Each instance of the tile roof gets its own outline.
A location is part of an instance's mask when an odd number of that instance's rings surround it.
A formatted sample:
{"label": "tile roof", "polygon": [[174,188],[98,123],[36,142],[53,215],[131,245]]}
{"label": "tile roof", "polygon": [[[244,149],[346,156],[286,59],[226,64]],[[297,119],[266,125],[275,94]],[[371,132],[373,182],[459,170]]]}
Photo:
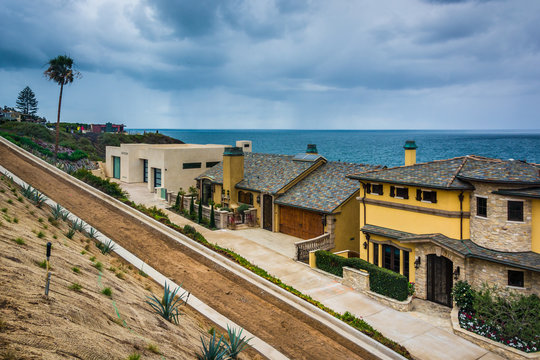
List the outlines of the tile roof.
{"label": "tile roof", "polygon": [[488,158],[472,155],[411,165],[375,170],[349,176],[353,179],[401,184],[416,186],[423,186],[435,188],[460,189],[470,189],[474,188],[465,180],[471,180],[483,182],[490,182],[535,185],[540,185],[540,173],[538,165],[516,160],[504,160]]}
{"label": "tile roof", "polygon": [[[244,179],[236,185],[237,188],[262,192],[275,193],[291,182],[304,172],[316,164],[321,161],[325,161],[323,157],[314,162],[308,161],[294,161],[293,156],[287,155],[268,154],[258,153],[244,153]],[[223,184],[223,166],[221,162],[200,175],[195,179],[208,178],[213,182]]]}
{"label": "tile roof", "polygon": [[404,243],[411,242],[411,243],[429,241],[461,255],[465,257],[476,258],[530,270],[540,272],[540,254],[531,251],[525,252],[505,252],[489,249],[478,245],[469,239],[463,240],[453,239],[441,234],[413,234],[377,226],[371,225],[365,225],[361,230],[368,233],[386,236],[397,240]]}
{"label": "tile roof", "polygon": [[495,194],[514,196],[522,197],[539,198],[540,198],[540,187],[531,187],[533,188],[513,189],[499,189],[498,191],[494,191]]}
{"label": "tile roof", "polygon": [[359,185],[357,181],[347,178],[347,175],[354,172],[356,173],[371,170],[378,166],[339,162],[328,162],[315,170],[297,184],[292,187],[275,201],[276,204],[291,206],[328,213],[332,212],[355,193],[359,189]]}

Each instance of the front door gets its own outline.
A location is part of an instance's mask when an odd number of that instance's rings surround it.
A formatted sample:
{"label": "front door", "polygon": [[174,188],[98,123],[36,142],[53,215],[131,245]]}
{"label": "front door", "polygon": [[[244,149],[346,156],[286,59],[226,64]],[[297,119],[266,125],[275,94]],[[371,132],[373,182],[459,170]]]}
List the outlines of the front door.
{"label": "front door", "polygon": [[427,255],[427,299],[434,302],[451,307],[452,305],[452,301],[451,292],[453,284],[452,272],[453,268],[453,262],[445,257],[443,256],[438,256],[434,254]]}
{"label": "front door", "polygon": [[154,169],[154,187],[161,187],[162,183],[161,173],[161,169],[155,168]]}
{"label": "front door", "polygon": [[120,161],[120,157],[113,156],[113,177],[117,179],[120,179],[120,167],[121,163]]}
{"label": "front door", "polygon": [[273,224],[272,217],[273,219],[272,200],[272,196],[268,195],[264,194],[266,195],[263,195],[263,228],[270,231],[273,231]]}
{"label": "front door", "polygon": [[212,197],[211,185],[210,180],[206,180],[206,179],[202,181],[202,201],[203,205],[208,205],[209,201]]}

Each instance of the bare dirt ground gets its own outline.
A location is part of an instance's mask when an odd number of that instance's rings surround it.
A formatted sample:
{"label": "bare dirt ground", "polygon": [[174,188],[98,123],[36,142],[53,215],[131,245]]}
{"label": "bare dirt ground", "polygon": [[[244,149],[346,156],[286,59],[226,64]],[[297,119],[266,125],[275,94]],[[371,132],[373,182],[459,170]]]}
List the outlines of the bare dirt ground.
{"label": "bare dirt ground", "polygon": [[[179,326],[172,324],[153,313],[145,302],[147,296],[152,293],[161,298],[163,289],[131,266],[115,256],[101,254],[94,242],[77,231],[71,240],[65,235],[71,225],[60,220],[56,222],[47,220],[51,213],[47,205],[39,209],[25,199],[3,176],[0,182],[0,301],[0,357],[4,359],[124,359],[135,352],[148,359],[193,359],[200,346],[200,336],[209,337],[207,331],[215,326],[191,308],[183,308],[185,315],[181,317]],[[46,244],[49,240],[53,245],[51,260],[52,274],[49,296],[44,297],[45,271],[39,264],[45,260]],[[242,355],[243,359],[262,358],[254,350]],[[113,292],[110,297],[100,293],[106,286]],[[102,263],[102,276],[96,267],[97,263]],[[69,289],[75,284],[80,285],[80,290]]]}
{"label": "bare dirt ground", "polygon": [[22,158],[4,145],[0,144],[0,163],[5,167],[113,239],[177,283],[181,283],[196,296],[227,317],[273,346],[292,359],[351,359],[372,357],[361,348],[326,327],[205,258],[195,253],[133,217],[119,212],[116,208],[81,190],[36,164]]}

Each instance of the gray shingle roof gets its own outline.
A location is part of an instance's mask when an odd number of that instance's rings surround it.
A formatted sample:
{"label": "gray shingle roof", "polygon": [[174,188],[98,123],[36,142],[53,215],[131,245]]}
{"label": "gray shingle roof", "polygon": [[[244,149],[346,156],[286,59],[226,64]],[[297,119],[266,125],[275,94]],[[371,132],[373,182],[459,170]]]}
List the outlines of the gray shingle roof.
{"label": "gray shingle roof", "polygon": [[349,175],[353,179],[380,182],[384,182],[417,186],[423,186],[435,188],[462,189],[473,189],[472,185],[463,180],[473,180],[483,182],[509,183],[516,184],[540,185],[540,175],[538,166],[521,161],[493,159],[471,155],[417,164],[370,171],[364,173]]}
{"label": "gray shingle roof", "polygon": [[367,233],[386,236],[397,240],[404,243],[411,242],[411,243],[427,241],[437,244],[461,255],[467,257],[476,258],[530,270],[540,272],[540,254],[531,251],[525,252],[505,252],[489,249],[478,245],[469,239],[463,240],[453,239],[441,234],[414,234],[372,225],[366,225],[361,229]]}
{"label": "gray shingle roof", "polygon": [[275,203],[282,205],[297,207],[329,213],[333,211],[351,196],[359,189],[359,185],[357,181],[347,178],[347,174],[371,170],[378,166],[338,162],[328,162],[315,170],[277,199]]}
{"label": "gray shingle roof", "polygon": [[[302,161],[294,161],[292,156],[288,155],[284,155],[253,153],[244,153],[244,179],[236,185],[237,188],[257,191],[262,192],[275,193],[291,182],[307,170],[316,164],[321,161],[326,161],[322,158],[316,162]],[[223,167],[222,161],[196,178],[210,178],[214,183],[223,184]]]}

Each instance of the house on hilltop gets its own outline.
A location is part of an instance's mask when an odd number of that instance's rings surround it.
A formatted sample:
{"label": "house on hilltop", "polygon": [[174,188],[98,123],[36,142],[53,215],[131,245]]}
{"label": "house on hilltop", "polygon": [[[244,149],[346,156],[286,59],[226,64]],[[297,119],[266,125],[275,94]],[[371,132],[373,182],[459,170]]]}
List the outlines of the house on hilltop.
{"label": "house on hilltop", "polygon": [[361,186],[361,193],[359,197],[360,231],[360,257],[376,265],[402,274],[416,284],[416,296],[449,306],[452,305],[451,290],[455,281],[466,280],[476,287],[486,282],[504,289],[509,288],[524,293],[540,293],[540,166],[523,161],[493,159],[473,155],[423,163],[416,163],[416,144],[409,140],[405,146],[405,166],[374,170],[350,175],[351,179],[358,180]]}
{"label": "house on hilltop", "polygon": [[[285,155],[254,153],[244,153],[241,148],[226,148],[223,157],[223,162],[208,170],[196,178],[203,204],[207,204],[210,199],[224,207],[236,208],[243,204],[249,205],[256,209],[256,215],[259,226],[269,231],[280,232],[306,240],[315,239],[328,249],[358,251],[358,208],[355,202],[360,187],[356,181],[347,178],[347,174],[375,169],[377,166],[328,161],[317,153],[316,145],[310,144],[306,153],[294,155]],[[307,253],[299,255],[301,260],[307,257]]]}

